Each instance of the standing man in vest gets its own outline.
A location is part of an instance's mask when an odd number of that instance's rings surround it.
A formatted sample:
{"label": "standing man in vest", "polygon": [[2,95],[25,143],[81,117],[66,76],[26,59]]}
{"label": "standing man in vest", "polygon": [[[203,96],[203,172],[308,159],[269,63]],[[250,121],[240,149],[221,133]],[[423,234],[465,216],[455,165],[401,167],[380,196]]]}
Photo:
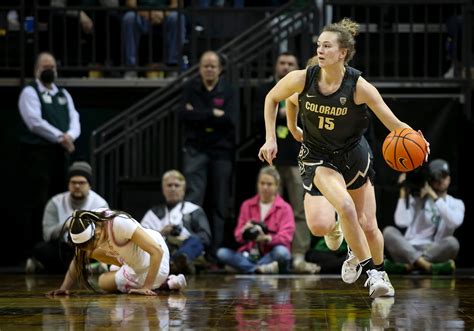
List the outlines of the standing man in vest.
{"label": "standing man in vest", "polygon": [[79,136],[81,131],[79,117],[70,94],[64,88],[59,88],[53,83],[57,77],[56,61],[52,53],[44,52],[38,55],[34,69],[35,80],[25,87],[22,91],[19,98],[19,110],[22,120],[22,130],[20,134],[20,146],[19,157],[20,163],[18,167],[19,175],[18,187],[20,191],[17,197],[21,216],[18,226],[24,230],[25,258],[29,256],[35,243],[41,240],[42,234],[41,220],[44,206],[50,197],[66,190],[67,171],[71,155],[75,150],[75,141]]}

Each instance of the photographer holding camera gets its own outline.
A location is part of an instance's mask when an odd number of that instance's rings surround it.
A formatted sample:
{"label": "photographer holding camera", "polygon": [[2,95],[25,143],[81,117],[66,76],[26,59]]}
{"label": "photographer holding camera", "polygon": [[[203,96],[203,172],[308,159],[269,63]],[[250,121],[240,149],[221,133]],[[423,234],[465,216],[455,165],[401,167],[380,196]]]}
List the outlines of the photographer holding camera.
{"label": "photographer holding camera", "polygon": [[288,269],[291,258],[290,250],[295,228],[295,222],[292,208],[278,193],[280,178],[278,171],[272,166],[266,166],[259,171],[257,182],[257,195],[244,201],[241,206],[237,225],[234,231],[235,240],[242,246],[236,251],[226,248],[220,248],[217,253],[219,260],[223,263],[242,273],[252,273],[275,274]]}
{"label": "photographer holding camera", "polygon": [[445,160],[435,159],[429,163],[427,176],[423,180],[415,179],[421,176],[401,174],[399,179],[400,187],[400,195],[394,216],[395,224],[401,228],[407,228],[404,235],[396,227],[390,226],[385,228],[383,232],[385,243],[385,247],[393,260],[386,260],[386,268],[394,272],[404,273],[419,269],[424,272],[437,275],[454,273],[455,269],[454,260],[459,252],[459,242],[453,235],[454,231],[463,223],[465,208],[463,201],[455,198],[448,194],[448,190],[451,180],[449,166]]}
{"label": "photographer holding camera", "polygon": [[162,177],[162,191],[166,202],[149,209],[141,221],[143,227],[155,230],[161,233],[165,239],[170,250],[170,268],[173,273],[193,274],[195,271],[193,261],[200,256],[204,254],[206,248],[210,246],[211,240],[211,235],[210,228],[207,217],[203,209],[195,204],[184,200],[186,182],[183,174],[176,170],[171,170],[164,173]]}

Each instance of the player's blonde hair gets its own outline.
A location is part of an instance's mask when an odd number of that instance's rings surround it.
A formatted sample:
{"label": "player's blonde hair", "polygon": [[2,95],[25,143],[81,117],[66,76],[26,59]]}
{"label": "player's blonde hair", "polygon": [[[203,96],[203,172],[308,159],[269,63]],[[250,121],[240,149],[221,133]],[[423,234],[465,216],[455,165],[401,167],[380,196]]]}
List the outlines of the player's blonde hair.
{"label": "player's blonde hair", "polygon": [[337,39],[339,44],[340,48],[347,48],[347,53],[344,60],[346,64],[352,59],[355,53],[355,36],[358,35],[360,27],[358,23],[348,18],[345,18],[340,21],[336,23],[329,24],[323,28],[323,32],[333,32],[337,33],[338,37]]}

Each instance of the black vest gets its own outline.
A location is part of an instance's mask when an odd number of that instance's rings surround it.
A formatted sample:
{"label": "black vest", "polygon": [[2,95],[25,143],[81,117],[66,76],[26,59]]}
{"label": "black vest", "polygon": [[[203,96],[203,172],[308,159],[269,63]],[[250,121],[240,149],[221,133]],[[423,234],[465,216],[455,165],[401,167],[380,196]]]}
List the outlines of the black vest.
{"label": "black vest", "polygon": [[309,149],[324,152],[332,152],[345,150],[356,144],[360,139],[368,127],[369,116],[366,105],[356,105],[354,102],[354,94],[357,81],[361,74],[361,72],[351,67],[346,66],[345,74],[338,90],[331,94],[326,96],[319,92],[318,83],[320,72],[320,67],[316,65],[308,68],[307,70],[305,86],[299,97],[299,107],[302,118],[304,137],[304,143]]}
{"label": "black vest", "polygon": [[[45,93],[41,93],[38,88],[36,81],[35,81],[28,85],[31,86],[35,89],[41,104],[41,112],[42,118],[62,132],[67,132],[69,129],[70,120],[68,104],[66,96],[64,93],[62,88],[53,96],[45,97]],[[52,143],[30,131],[22,121],[23,126],[20,141],[27,144],[48,145]],[[45,98],[49,98],[51,102],[45,102]]]}

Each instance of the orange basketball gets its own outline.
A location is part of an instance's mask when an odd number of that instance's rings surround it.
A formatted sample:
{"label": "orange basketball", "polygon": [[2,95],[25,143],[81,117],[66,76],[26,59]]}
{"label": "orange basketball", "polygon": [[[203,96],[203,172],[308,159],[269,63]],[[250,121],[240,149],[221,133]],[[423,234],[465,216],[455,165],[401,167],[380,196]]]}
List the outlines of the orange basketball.
{"label": "orange basketball", "polygon": [[400,172],[409,172],[421,166],[425,159],[427,152],[427,147],[423,136],[418,132],[412,129],[406,128],[397,128],[389,133],[383,142],[382,151],[383,156],[388,165],[393,169]]}

